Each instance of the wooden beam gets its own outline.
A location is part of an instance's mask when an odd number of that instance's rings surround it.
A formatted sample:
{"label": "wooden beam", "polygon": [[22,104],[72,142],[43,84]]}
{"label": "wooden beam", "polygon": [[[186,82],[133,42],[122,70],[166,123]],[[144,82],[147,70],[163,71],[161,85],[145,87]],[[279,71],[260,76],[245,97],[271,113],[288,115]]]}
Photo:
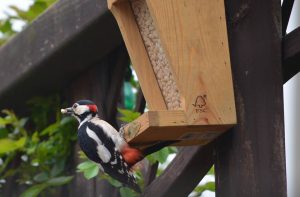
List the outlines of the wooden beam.
{"label": "wooden beam", "polygon": [[188,147],[182,148],[173,161],[169,165],[165,170],[162,175],[155,179],[145,190],[142,196],[147,197],[153,197],[151,196],[160,197],[188,196],[197,185],[199,182],[206,174],[213,164],[213,152],[214,142],[205,146],[199,147],[200,146]]}
{"label": "wooden beam", "polygon": [[286,82],[300,71],[300,27],[298,27],[283,38],[283,79],[284,83]]}
{"label": "wooden beam", "polygon": [[246,1],[232,0],[226,1],[229,40],[237,109],[238,121],[238,125],[219,139],[216,150],[216,160],[215,164],[216,174],[216,197],[220,196],[224,197],[231,196],[287,196],[286,183],[284,133],[283,98],[282,74],[281,69],[281,23],[280,0]]}
{"label": "wooden beam", "polygon": [[286,32],[288,24],[292,10],[294,4],[294,0],[283,0],[282,6],[281,11],[282,9],[282,36],[285,36],[286,34]]}
{"label": "wooden beam", "polygon": [[66,0],[59,1],[46,11],[43,15],[38,18],[23,31],[15,37],[0,49],[0,108],[20,108],[29,97],[39,95],[50,94],[59,90],[63,87],[67,86],[73,78],[107,54],[122,43],[122,39],[117,24],[108,9],[106,0]]}

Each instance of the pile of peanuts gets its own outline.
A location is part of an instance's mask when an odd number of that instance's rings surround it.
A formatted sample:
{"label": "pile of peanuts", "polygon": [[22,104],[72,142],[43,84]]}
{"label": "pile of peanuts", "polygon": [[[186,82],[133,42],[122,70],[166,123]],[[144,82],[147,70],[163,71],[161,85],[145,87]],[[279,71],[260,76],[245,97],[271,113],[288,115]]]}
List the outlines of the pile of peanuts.
{"label": "pile of peanuts", "polygon": [[172,110],[181,109],[181,104],[180,95],[175,81],[167,58],[162,48],[161,41],[159,37],[145,0],[130,0],[134,15],[147,51],[151,63],[155,74],[157,79],[165,101],[167,105],[167,108]]}

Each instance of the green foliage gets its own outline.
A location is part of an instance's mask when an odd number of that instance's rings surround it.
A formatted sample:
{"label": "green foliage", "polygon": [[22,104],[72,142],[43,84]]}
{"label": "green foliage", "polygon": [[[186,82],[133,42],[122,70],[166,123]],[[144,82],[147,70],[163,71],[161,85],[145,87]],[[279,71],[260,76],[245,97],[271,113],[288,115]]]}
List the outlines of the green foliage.
{"label": "green foliage", "polygon": [[119,117],[119,121],[120,120],[127,123],[131,122],[138,118],[141,114],[139,112],[135,112],[131,110],[126,109],[122,109],[118,108],[118,110],[121,115],[121,117]]}
{"label": "green foliage", "polygon": [[37,184],[29,188],[24,192],[22,193],[20,197],[35,197],[39,195],[42,191],[49,187],[54,186],[60,186],[68,183],[72,180],[73,176],[63,176],[59,177],[53,178],[43,182],[44,183],[38,184]]}
{"label": "green foliage", "polygon": [[7,14],[7,17],[4,19],[0,19],[0,35],[3,34],[0,37],[0,46],[6,42],[12,36],[17,33],[13,28],[12,25],[15,19],[16,20],[22,21],[26,24],[30,23],[56,1],[57,0],[34,0],[32,5],[30,6],[28,10],[22,10],[16,6],[10,6],[10,9],[14,10],[16,14],[17,15],[11,15]]}
{"label": "green foliage", "polygon": [[125,80],[123,85],[124,101],[124,105],[126,109],[132,110],[136,107],[135,106],[137,95],[136,96],[137,91],[140,87],[140,86],[134,75],[134,71],[131,65],[130,64],[127,68],[125,75]]}
{"label": "green foliage", "polygon": [[94,178],[94,177],[98,175],[99,171],[99,166],[95,163],[89,160],[86,161],[81,163],[77,166],[78,172],[80,172],[84,173],[85,178],[88,179]]}
{"label": "green foliage", "polygon": [[[194,196],[196,197],[201,196],[204,191],[210,191],[215,192],[215,182],[213,181],[209,181],[204,184],[198,185],[193,191],[193,195],[190,196],[194,197]],[[214,172],[214,165],[209,171],[207,174],[208,175],[212,175],[216,174]]]}
{"label": "green foliage", "polygon": [[[0,159],[4,162],[0,167],[0,179],[5,179],[10,176],[16,176],[18,185],[27,185],[31,186],[21,196],[37,196],[46,189],[50,190],[53,187],[63,185],[71,181],[72,176],[66,176],[64,172],[66,167],[66,162],[70,155],[76,136],[76,121],[68,116],[63,118],[59,115],[59,101],[58,97],[53,97],[49,98],[42,98],[34,99],[29,102],[31,107],[32,114],[30,118],[19,118],[11,111],[3,110],[4,117],[0,117]],[[16,164],[15,160],[20,160],[21,162]],[[52,123],[48,122],[53,119]]]}

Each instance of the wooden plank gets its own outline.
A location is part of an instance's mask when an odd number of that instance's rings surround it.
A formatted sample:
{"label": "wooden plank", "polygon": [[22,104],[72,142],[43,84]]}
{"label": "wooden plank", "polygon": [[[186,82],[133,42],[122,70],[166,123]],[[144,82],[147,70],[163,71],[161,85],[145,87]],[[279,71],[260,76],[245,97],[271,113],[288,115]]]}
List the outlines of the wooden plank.
{"label": "wooden plank", "polygon": [[232,124],[236,123],[235,107],[231,73],[231,67],[229,55],[226,26],[224,0],[214,0],[210,1],[202,0],[146,0],[151,14],[153,18],[161,40],[175,77],[180,94],[184,101],[184,108],[187,114],[187,119],[190,124],[206,123],[207,124]]}
{"label": "wooden plank", "polygon": [[205,146],[199,147],[200,146],[188,147],[182,148],[179,152],[176,157],[162,174],[151,183],[145,190],[142,196],[147,197],[165,197],[184,196],[188,196],[196,186],[199,182],[206,174],[213,164],[213,152],[214,142]]}
{"label": "wooden plank", "polygon": [[167,108],[158,84],[145,47],[134,17],[129,3],[128,1],[118,1],[111,6],[111,10],[117,20],[120,29],[125,43],[135,70],[137,74],[142,89],[149,108],[151,110],[163,110]]}
{"label": "wooden plank", "polygon": [[290,17],[294,3],[294,0],[283,0],[282,7],[282,32],[282,36],[285,36]]}
{"label": "wooden plank", "polygon": [[300,71],[300,27],[298,27],[283,38],[283,79],[284,83],[288,81],[290,79]]}
{"label": "wooden plank", "polygon": [[150,111],[146,112],[141,116],[137,119],[124,127],[124,135],[127,141],[131,144],[135,146],[145,147],[153,144],[160,141],[165,141],[184,140],[184,142],[178,143],[175,145],[185,145],[206,144],[214,139],[222,133],[232,127],[232,125],[189,125],[185,115],[185,111],[171,111],[168,110],[164,111]]}
{"label": "wooden plank", "polygon": [[238,120],[238,125],[219,139],[216,151],[216,160],[215,164],[216,174],[216,196],[226,197],[245,196],[287,196],[286,183],[285,158],[284,133],[283,98],[283,92],[281,66],[281,9],[279,0],[252,1],[245,1],[234,0],[230,1],[226,1],[228,27],[231,56]]}
{"label": "wooden plank", "polygon": [[66,0],[59,1],[38,18],[23,31],[15,37],[0,49],[0,108],[15,108],[22,109],[23,104],[32,96],[45,95],[51,94],[60,90],[68,85],[73,78],[121,44],[122,40],[121,35],[114,19],[108,10],[106,0]]}

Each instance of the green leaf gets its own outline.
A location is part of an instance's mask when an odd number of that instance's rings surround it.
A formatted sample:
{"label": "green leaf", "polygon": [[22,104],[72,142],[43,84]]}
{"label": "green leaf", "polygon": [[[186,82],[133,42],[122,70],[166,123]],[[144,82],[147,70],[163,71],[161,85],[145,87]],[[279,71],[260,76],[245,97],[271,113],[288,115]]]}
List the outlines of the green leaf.
{"label": "green leaf", "polygon": [[121,187],[120,189],[120,193],[121,197],[136,197],[137,195],[138,194],[129,188],[125,187]]}
{"label": "green leaf", "polygon": [[48,177],[47,173],[43,172],[41,173],[40,173],[34,176],[33,180],[37,182],[41,182],[40,183],[45,181],[49,179],[49,175]]}
{"label": "green leaf", "polygon": [[83,172],[86,179],[90,179],[98,175],[99,171],[99,166],[95,163],[91,161],[86,161],[82,163],[77,166],[77,168],[79,172]]}
{"label": "green leaf", "polygon": [[0,154],[1,154],[13,151],[21,148],[24,147],[26,140],[26,138],[24,137],[20,138],[19,140],[15,141],[8,138],[6,138],[0,139]]}
{"label": "green leaf", "polygon": [[93,162],[88,160],[89,161],[86,161],[82,163],[81,163],[76,167],[81,171],[91,168],[95,166],[97,166],[97,164]]}
{"label": "green leaf", "polygon": [[207,182],[207,183],[203,185],[199,185],[193,190],[196,192],[200,195],[206,190],[213,191],[215,191],[215,182]]}
{"label": "green leaf", "polygon": [[39,195],[41,191],[42,192],[46,187],[47,189],[48,185],[43,183],[44,184],[38,184],[33,186],[29,188],[20,195],[20,197],[35,197]]}
{"label": "green leaf", "polygon": [[78,151],[79,158],[82,159],[87,159],[87,157],[83,151]]}
{"label": "green leaf", "polygon": [[58,127],[60,126],[59,123],[55,123],[50,125],[42,131],[40,135],[43,136],[48,134],[49,135],[50,135],[57,131]]}
{"label": "green leaf", "polygon": [[31,140],[33,140],[31,141],[35,143],[39,142],[39,135],[37,131],[36,130],[32,136]]}
{"label": "green leaf", "polygon": [[72,117],[68,116],[67,117],[63,117],[61,121],[60,122],[61,125],[65,125],[68,124],[76,122],[74,121],[76,120]]}
{"label": "green leaf", "polygon": [[12,24],[10,20],[8,20],[4,21],[4,22],[0,24],[0,32],[2,32],[4,34],[13,34],[14,32],[12,28]]}
{"label": "green leaf", "polygon": [[165,148],[164,148],[148,156],[147,157],[147,158],[152,164],[156,162],[154,161],[159,161],[159,163],[165,163],[169,155],[170,154],[174,152],[174,149],[172,148],[167,147]]}
{"label": "green leaf", "polygon": [[99,168],[96,164],[96,166],[89,168],[85,170],[84,171],[84,175],[86,179],[90,179],[97,176],[99,172]]}
{"label": "green leaf", "polygon": [[130,111],[132,110],[122,109],[118,108],[118,110],[121,114],[122,115],[119,119],[124,122],[127,122],[128,123],[133,121],[138,118],[141,114],[138,112]]}
{"label": "green leaf", "polygon": [[62,159],[62,160],[57,161],[53,167],[52,167],[51,171],[50,175],[51,173],[51,177],[54,177],[58,175],[63,172],[65,165],[65,160]]}
{"label": "green leaf", "polygon": [[63,185],[70,182],[73,178],[73,176],[63,176],[59,177],[53,178],[47,181],[46,183],[51,186],[58,186]]}
{"label": "green leaf", "polygon": [[0,138],[6,138],[7,137],[9,132],[7,128],[0,128]]}
{"label": "green leaf", "polygon": [[207,174],[210,175],[214,175],[215,174],[214,167],[213,165],[210,170],[209,170]]}

